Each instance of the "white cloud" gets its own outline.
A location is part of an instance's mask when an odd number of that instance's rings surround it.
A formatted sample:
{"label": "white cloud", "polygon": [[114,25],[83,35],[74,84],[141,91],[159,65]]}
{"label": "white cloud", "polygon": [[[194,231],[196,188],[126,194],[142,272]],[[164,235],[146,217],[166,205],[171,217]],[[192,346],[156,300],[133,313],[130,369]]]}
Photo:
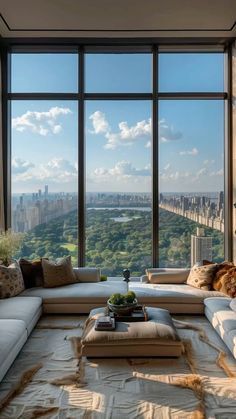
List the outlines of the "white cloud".
{"label": "white cloud", "polygon": [[188,150],[180,151],[179,154],[182,155],[190,155],[194,156],[198,155],[199,152],[197,148],[193,147],[195,148],[192,148],[192,150]]}
{"label": "white cloud", "polygon": [[78,172],[78,168],[76,163],[74,164],[65,159],[61,158],[53,158],[45,164],[42,164],[36,167],[31,165],[32,170],[28,170],[23,172],[14,172],[17,174],[14,178],[14,182],[21,182],[34,181],[32,182],[41,181],[50,183],[68,183],[77,181]]}
{"label": "white cloud", "polygon": [[223,176],[224,174],[224,173],[223,169],[219,169],[221,170],[211,172],[210,175],[211,176],[215,177],[216,176]]}
{"label": "white cloud", "polygon": [[128,182],[132,185],[132,183],[140,183],[145,184],[145,182],[150,183],[151,169],[150,165],[148,165],[143,168],[137,168],[133,166],[131,162],[123,160],[116,163],[114,167],[108,169],[101,167],[96,169],[89,175],[88,180],[89,182],[101,184],[102,183],[110,184],[114,186],[116,184],[124,184]]}
{"label": "white cloud", "polygon": [[210,160],[206,159],[208,160],[204,160],[203,164],[206,166],[209,166],[215,163],[215,160]]}
{"label": "white cloud", "polygon": [[166,166],[164,168],[165,171],[169,170],[171,166],[169,162],[167,165],[166,163]]}
{"label": "white cloud", "polygon": [[105,138],[107,142],[104,146],[105,149],[115,149],[119,146],[128,146],[133,144],[137,140],[141,138],[149,138],[151,134],[151,119],[139,121],[133,126],[129,126],[126,121],[122,121],[118,124],[119,132],[112,132],[111,128],[106,118],[105,114],[100,111],[96,111],[88,117],[92,121],[93,129],[89,133],[98,134],[104,134]]}
{"label": "white cloud", "polygon": [[182,133],[179,131],[175,131],[173,126],[168,125],[165,119],[161,119],[159,122],[159,133],[160,141],[163,142],[167,142],[181,139],[182,137]]}
{"label": "white cloud", "polygon": [[34,164],[26,160],[23,160],[17,157],[14,157],[12,160],[12,173],[15,174],[19,174],[24,173],[29,170],[29,169],[34,167]]}
{"label": "white cloud", "polygon": [[57,122],[58,117],[63,115],[67,115],[73,112],[68,108],[57,107],[53,107],[46,111],[42,112],[32,111],[28,111],[22,115],[18,117],[12,119],[12,127],[18,131],[21,132],[28,130],[39,135],[44,136],[48,135],[50,133],[55,135],[61,132],[63,126]]}
{"label": "white cloud", "polygon": [[151,148],[151,141],[148,141],[145,146],[145,148]]}
{"label": "white cloud", "polygon": [[107,120],[106,119],[105,114],[100,111],[95,111],[94,113],[89,116],[89,118],[92,122],[93,127],[93,131],[89,131],[92,133],[96,134],[100,134],[109,132],[110,128]]}

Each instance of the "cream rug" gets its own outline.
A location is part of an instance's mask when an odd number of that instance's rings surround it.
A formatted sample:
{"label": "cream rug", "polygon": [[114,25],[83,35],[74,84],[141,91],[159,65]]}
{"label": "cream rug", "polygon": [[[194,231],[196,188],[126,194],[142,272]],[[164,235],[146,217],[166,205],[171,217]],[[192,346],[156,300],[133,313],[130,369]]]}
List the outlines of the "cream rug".
{"label": "cream rug", "polygon": [[[85,358],[78,359],[73,347],[74,337],[80,337],[86,316],[44,316],[39,323],[0,386],[0,405],[5,399],[5,405],[0,414],[0,419],[31,419],[35,418],[68,419],[120,419],[125,418],[136,419],[178,419],[198,419],[203,418],[236,419],[236,362],[209,323],[204,317],[174,316],[178,320],[193,324],[196,328],[204,331],[203,335],[209,339],[209,344],[202,341],[197,330],[192,330],[177,322],[178,332],[185,345],[186,353],[178,359],[94,359],[89,361]],[[225,357],[221,356],[220,365],[216,363],[219,353],[217,348],[226,353]]]}

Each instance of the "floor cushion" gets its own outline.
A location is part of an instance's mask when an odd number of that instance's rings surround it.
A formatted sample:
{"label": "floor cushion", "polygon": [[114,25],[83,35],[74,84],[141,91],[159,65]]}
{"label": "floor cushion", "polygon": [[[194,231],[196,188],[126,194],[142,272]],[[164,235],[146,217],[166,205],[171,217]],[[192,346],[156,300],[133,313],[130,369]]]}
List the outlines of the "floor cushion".
{"label": "floor cushion", "polygon": [[99,308],[91,311],[82,337],[82,354],[91,357],[138,357],[177,356],[181,356],[182,345],[175,328],[169,313],[167,310],[147,307],[148,321],[144,322],[116,322],[116,331],[96,331],[94,327],[96,319],[104,315],[107,308]]}

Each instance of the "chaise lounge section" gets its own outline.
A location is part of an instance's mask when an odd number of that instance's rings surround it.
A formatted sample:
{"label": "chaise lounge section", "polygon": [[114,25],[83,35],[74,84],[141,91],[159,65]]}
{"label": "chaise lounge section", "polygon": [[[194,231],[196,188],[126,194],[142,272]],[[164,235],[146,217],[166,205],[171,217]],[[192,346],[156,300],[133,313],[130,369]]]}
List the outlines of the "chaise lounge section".
{"label": "chaise lounge section", "polygon": [[170,313],[187,314],[204,314],[204,299],[210,297],[226,297],[224,293],[211,290],[209,291],[197,288],[187,284],[186,283],[190,270],[186,269],[156,268],[146,270],[147,274],[141,277],[141,283],[131,282],[129,284],[129,289],[135,292],[139,303],[155,307],[166,309],[170,311]]}

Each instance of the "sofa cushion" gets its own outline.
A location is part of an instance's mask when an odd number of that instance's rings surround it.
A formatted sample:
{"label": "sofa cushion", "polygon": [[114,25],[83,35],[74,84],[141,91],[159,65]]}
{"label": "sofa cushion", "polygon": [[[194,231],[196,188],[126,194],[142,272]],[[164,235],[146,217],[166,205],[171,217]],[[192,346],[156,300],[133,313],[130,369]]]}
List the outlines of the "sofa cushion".
{"label": "sofa cushion", "polygon": [[78,282],[88,283],[95,282],[99,282],[100,280],[100,269],[96,268],[80,267],[78,268],[74,268],[73,270],[75,274],[76,278]]}
{"label": "sofa cushion", "polygon": [[39,297],[31,297],[31,298],[19,296],[0,301],[0,319],[11,319],[20,320],[24,321],[26,327],[29,334],[40,316],[42,311],[42,299]]}
{"label": "sofa cushion", "polygon": [[80,283],[72,284],[55,288],[43,288],[39,287],[26,290],[20,295],[25,296],[38,296],[42,298],[44,303],[49,304],[59,304],[57,303],[63,304],[88,303],[86,302],[97,304],[106,303],[110,296],[114,293],[126,293],[128,289],[127,283],[122,281],[114,281],[94,283]]}
{"label": "sofa cushion", "polygon": [[22,259],[19,260],[19,262],[23,277],[25,286],[25,288],[29,288],[33,287],[42,286],[43,284],[43,276],[42,263],[41,259],[32,261],[28,260],[22,258]]}
{"label": "sofa cushion", "polygon": [[208,319],[212,325],[215,329],[236,358],[236,312],[231,310],[230,306],[231,298],[208,298],[204,300],[205,308],[205,314]]}
{"label": "sofa cushion", "polygon": [[235,313],[236,311],[236,297],[232,299],[230,303],[230,307]]}
{"label": "sofa cushion", "polygon": [[22,320],[4,319],[0,319],[0,349],[1,347],[0,354],[0,381],[4,376],[27,339],[27,333],[26,329],[25,324]]}
{"label": "sofa cushion", "polygon": [[24,289],[24,283],[22,273],[18,262],[14,261],[12,264],[7,267],[3,265],[0,265],[0,298],[5,299],[3,298],[8,298],[13,297],[21,293]]}
{"label": "sofa cushion", "polygon": [[187,284],[193,287],[199,288],[203,290],[209,290],[212,288],[212,284],[216,270],[218,265],[216,264],[211,264],[200,266],[197,265],[199,264],[195,264],[191,269],[191,270],[187,279]]}
{"label": "sofa cushion", "polygon": [[66,285],[73,283],[77,281],[71,262],[71,255],[64,258],[60,258],[55,261],[49,260],[42,257],[43,279],[43,286],[46,287],[51,288]]}

